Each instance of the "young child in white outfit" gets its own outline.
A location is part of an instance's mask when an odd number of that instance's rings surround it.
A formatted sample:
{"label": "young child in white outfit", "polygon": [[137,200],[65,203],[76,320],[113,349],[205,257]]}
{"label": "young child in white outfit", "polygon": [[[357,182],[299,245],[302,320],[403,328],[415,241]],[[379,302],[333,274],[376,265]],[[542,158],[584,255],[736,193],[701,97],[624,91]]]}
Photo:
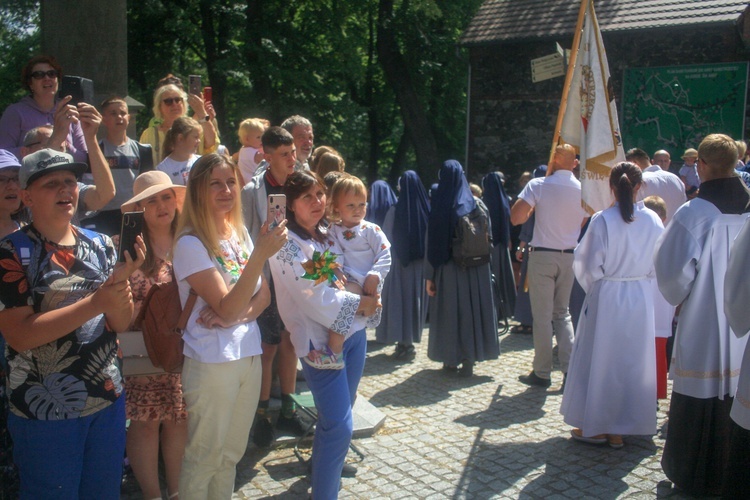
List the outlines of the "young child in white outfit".
{"label": "young child in white outfit", "polygon": [[240,168],[244,183],[247,183],[254,176],[259,165],[263,158],[263,153],[261,138],[263,134],[270,124],[267,120],[256,118],[250,118],[242,121],[239,126],[238,134],[242,147],[235,158]]}
{"label": "young child in white outfit", "polygon": [[[343,274],[346,279],[345,289],[355,294],[372,296],[380,293],[391,264],[390,244],[379,226],[364,220],[367,207],[367,190],[363,182],[357,177],[346,174],[336,182],[331,190],[330,204],[332,219],[337,221],[329,227],[329,235],[336,241],[343,252]],[[312,351],[303,360],[317,369],[341,369],[345,366],[341,356],[345,336],[329,330],[328,345]],[[377,313],[368,318],[366,327],[375,328],[380,322],[382,309],[378,308]]]}

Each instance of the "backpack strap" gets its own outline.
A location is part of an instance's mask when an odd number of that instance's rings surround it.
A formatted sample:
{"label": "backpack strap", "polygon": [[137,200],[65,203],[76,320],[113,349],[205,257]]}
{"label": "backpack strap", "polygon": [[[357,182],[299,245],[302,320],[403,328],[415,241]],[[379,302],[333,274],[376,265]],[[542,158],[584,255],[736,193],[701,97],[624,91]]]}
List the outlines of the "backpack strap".
{"label": "backpack strap", "polygon": [[12,242],[16,256],[21,263],[24,273],[26,273],[26,271],[31,262],[34,247],[35,247],[34,243],[25,231],[19,230],[6,236],[6,238]]}
{"label": "backpack strap", "polygon": [[195,305],[198,296],[194,289],[190,288],[189,295],[186,304],[181,313],[175,330],[178,334],[182,335],[187,324],[190,315]]}

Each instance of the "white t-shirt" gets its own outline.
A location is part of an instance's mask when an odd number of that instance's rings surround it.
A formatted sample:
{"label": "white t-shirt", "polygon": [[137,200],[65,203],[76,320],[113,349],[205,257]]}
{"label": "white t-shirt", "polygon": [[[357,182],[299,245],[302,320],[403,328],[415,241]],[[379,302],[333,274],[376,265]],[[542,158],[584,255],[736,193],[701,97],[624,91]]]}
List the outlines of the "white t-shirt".
{"label": "white t-shirt", "polygon": [[668,171],[662,170],[659,166],[654,166],[655,168],[650,167],[644,170],[642,174],[642,185],[637,194],[637,201],[640,201],[651,195],[655,195],[661,197],[664,201],[666,206],[667,216],[664,222],[665,226],[669,223],[679,207],[687,201],[684,185],[678,176]]}
{"label": "white t-shirt", "polygon": [[531,246],[561,250],[572,249],[577,245],[583,219],[588,217],[588,213],[581,207],[581,184],[574,176],[572,172],[564,170],[558,170],[553,174],[543,178],[532,179],[518,196],[535,208],[535,223]]}
{"label": "white t-shirt", "polygon": [[[227,328],[216,327],[208,329],[196,323],[200,312],[207,304],[199,295],[189,318],[183,337],[185,344],[183,353],[192,359],[205,363],[222,363],[261,354],[260,333],[256,322],[243,323]],[[229,240],[219,240],[219,246],[223,255],[213,257],[197,237],[186,235],[179,238],[176,243],[173,254],[173,268],[177,279],[182,306],[186,304],[190,288],[186,278],[201,271],[215,267],[219,272],[228,286],[237,282],[254,248],[250,239],[247,235],[248,248],[243,247],[237,235],[233,233]],[[260,289],[262,279],[258,278],[254,293]]]}
{"label": "white t-shirt", "polygon": [[176,161],[167,156],[162,162],[157,165],[157,169],[168,174],[175,185],[179,185],[186,186],[190,170],[195,162],[200,156],[193,154],[187,161]]}
{"label": "white t-shirt", "polygon": [[238,156],[238,166],[246,183],[250,181],[255,174],[260,162],[256,163],[255,160],[255,156],[260,149],[247,146],[245,146],[240,149]]}

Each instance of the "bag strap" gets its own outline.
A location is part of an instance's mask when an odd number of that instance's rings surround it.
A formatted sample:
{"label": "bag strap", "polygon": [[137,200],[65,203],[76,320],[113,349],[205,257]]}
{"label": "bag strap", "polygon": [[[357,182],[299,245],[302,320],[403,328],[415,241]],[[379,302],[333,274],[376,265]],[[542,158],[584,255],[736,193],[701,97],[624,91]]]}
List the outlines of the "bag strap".
{"label": "bag strap", "polygon": [[175,331],[181,335],[186,327],[189,317],[193,309],[196,302],[198,295],[191,287],[188,298],[179,318],[178,323]]}

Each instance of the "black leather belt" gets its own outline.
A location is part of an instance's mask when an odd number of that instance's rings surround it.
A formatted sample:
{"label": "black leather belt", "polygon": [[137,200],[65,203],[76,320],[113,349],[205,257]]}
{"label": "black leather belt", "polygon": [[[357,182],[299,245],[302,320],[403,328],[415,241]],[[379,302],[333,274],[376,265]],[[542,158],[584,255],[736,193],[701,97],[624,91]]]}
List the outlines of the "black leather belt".
{"label": "black leather belt", "polygon": [[531,247],[531,252],[541,251],[544,252],[552,252],[561,253],[572,254],[574,253],[574,249],[563,249],[565,250],[556,249],[541,247]]}

